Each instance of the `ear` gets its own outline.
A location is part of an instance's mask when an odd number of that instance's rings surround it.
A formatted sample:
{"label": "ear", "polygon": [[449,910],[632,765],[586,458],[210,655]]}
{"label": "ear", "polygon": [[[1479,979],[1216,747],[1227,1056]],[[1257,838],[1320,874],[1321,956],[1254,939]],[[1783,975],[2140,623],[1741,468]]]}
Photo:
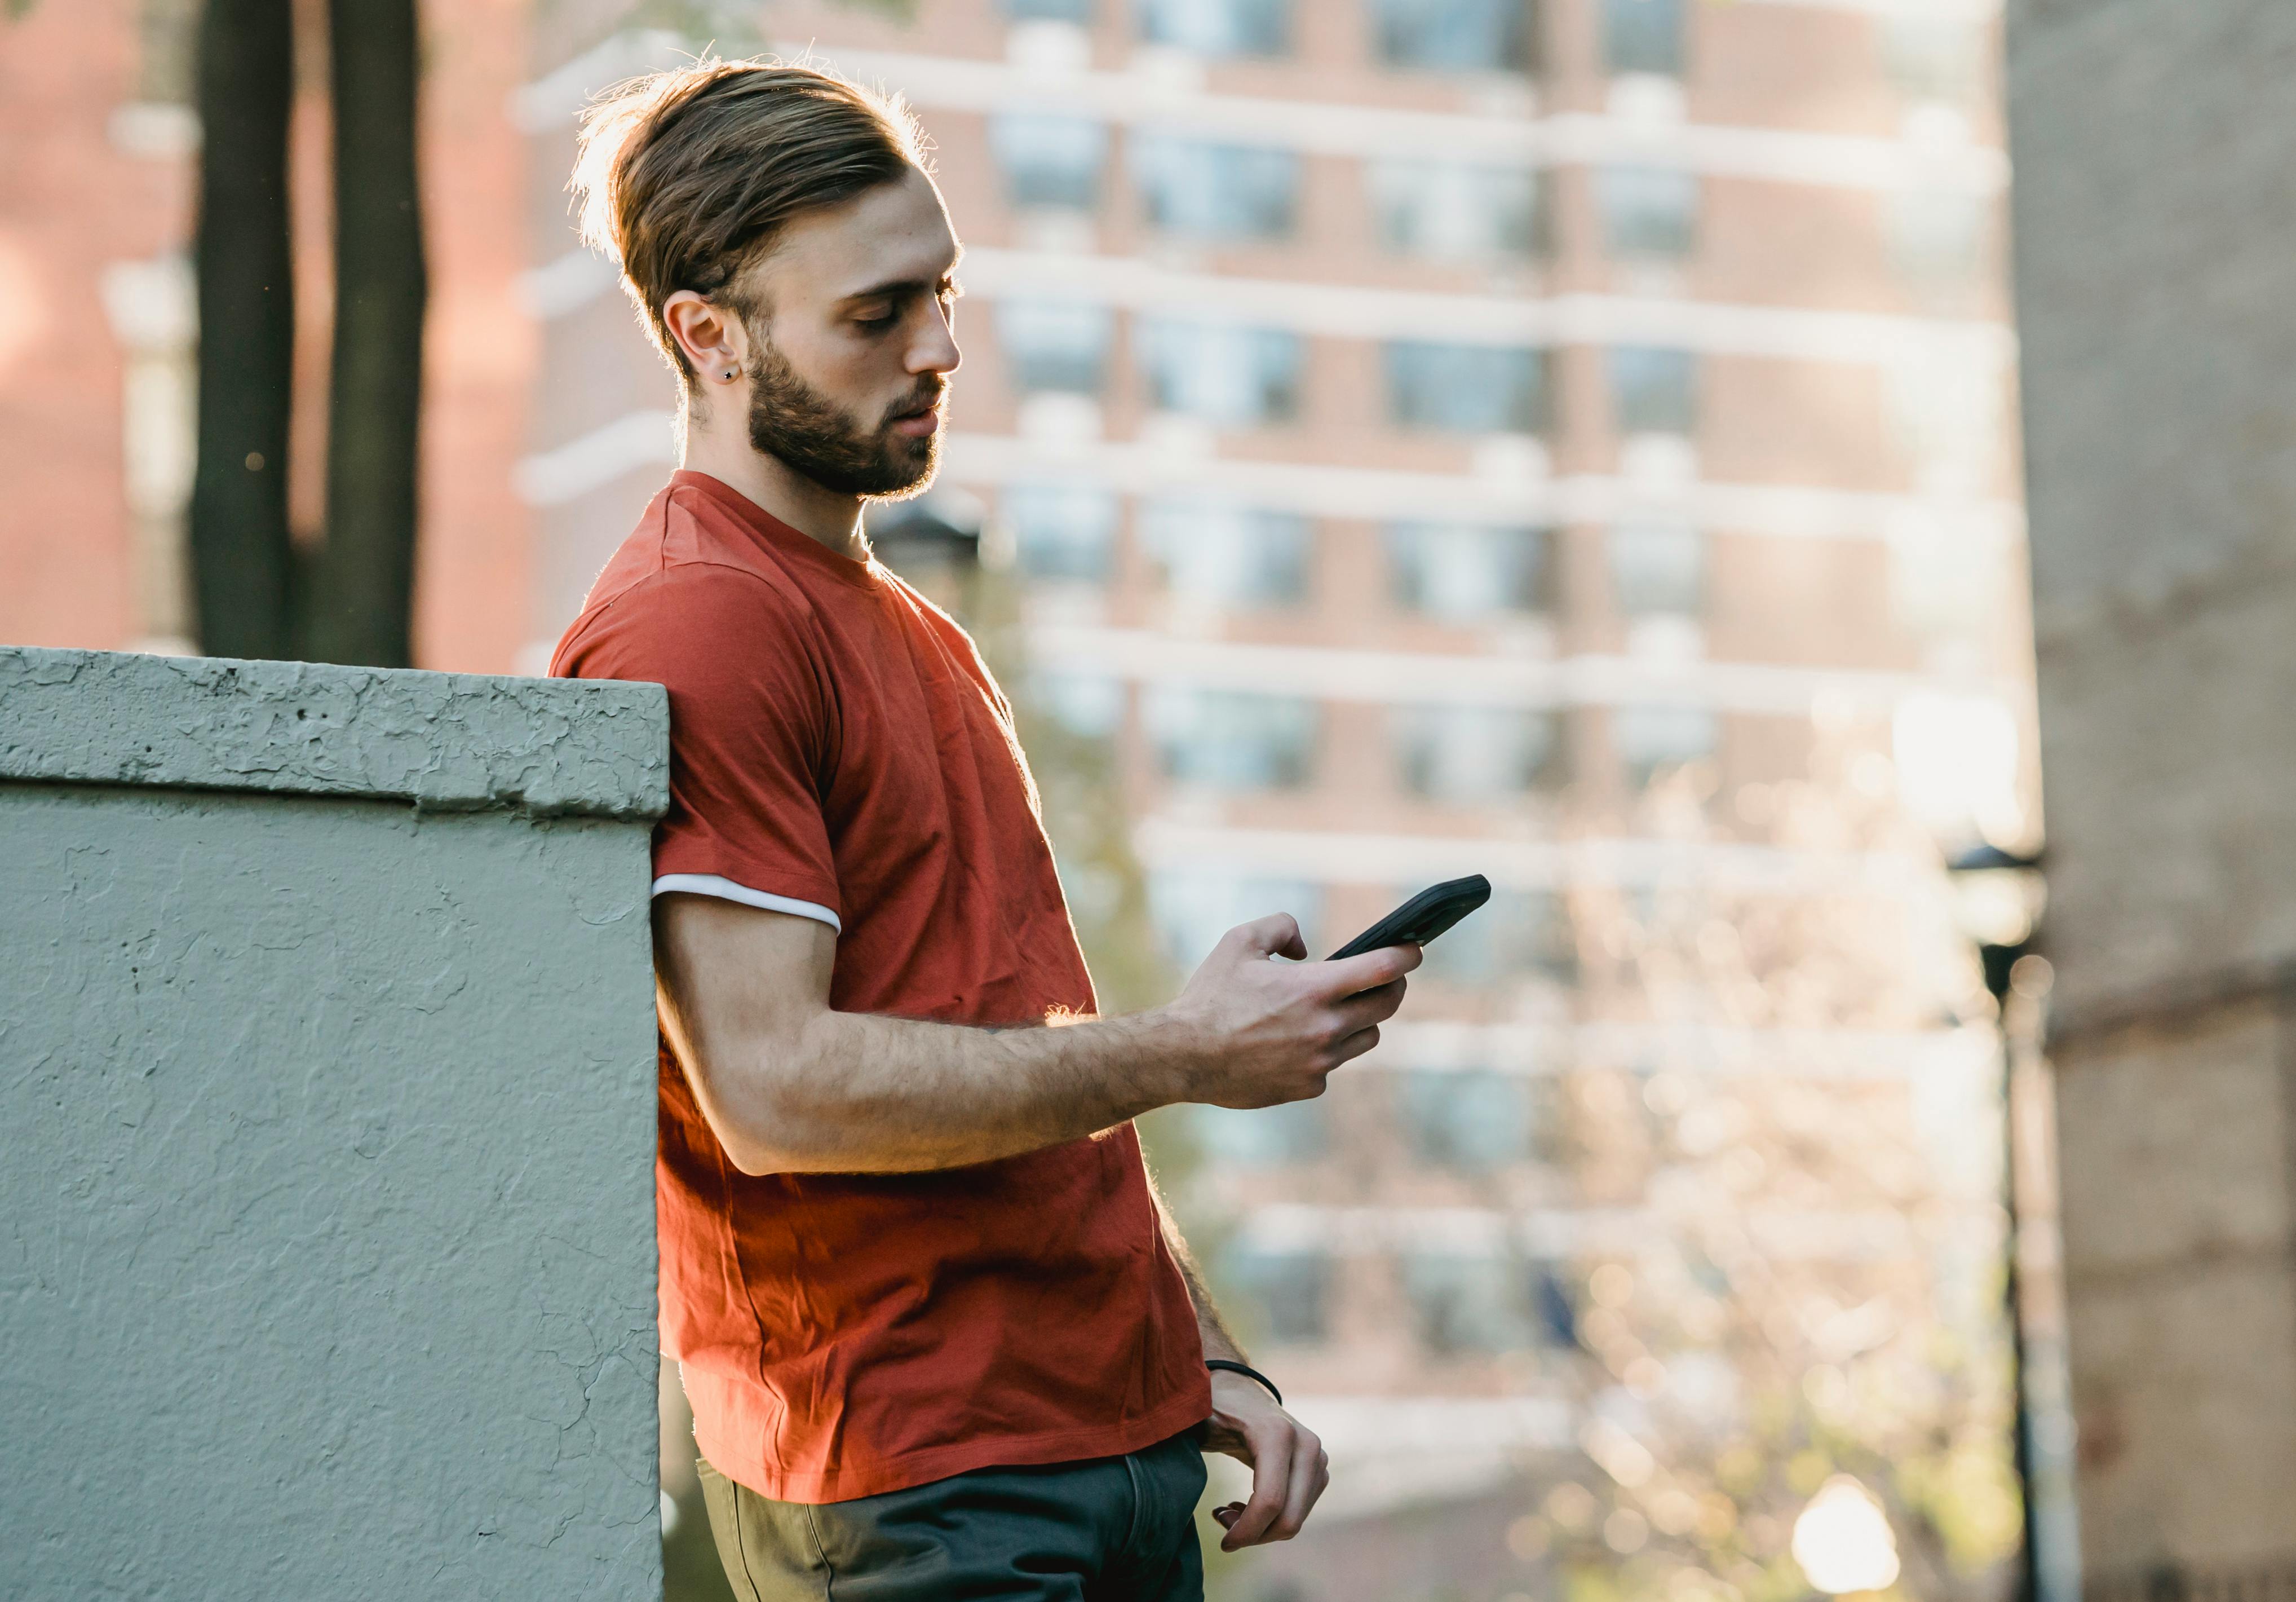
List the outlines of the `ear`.
{"label": "ear", "polygon": [[666,299],[662,308],[662,319],[694,374],[699,387],[722,386],[737,382],[746,368],[749,353],[747,330],[742,319],[731,308],[710,300],[692,290],[680,290]]}

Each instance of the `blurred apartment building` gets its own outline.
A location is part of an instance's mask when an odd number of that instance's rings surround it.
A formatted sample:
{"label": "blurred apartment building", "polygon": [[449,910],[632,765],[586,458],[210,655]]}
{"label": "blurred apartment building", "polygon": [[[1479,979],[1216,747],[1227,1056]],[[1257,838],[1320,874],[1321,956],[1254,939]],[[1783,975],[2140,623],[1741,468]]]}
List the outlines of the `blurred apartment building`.
{"label": "blurred apartment building", "polygon": [[[1498,887],[1493,905],[1431,949],[1404,1024],[1316,1104],[1164,1124],[1175,1187],[1252,1343],[1331,1441],[1342,1471],[1321,1535],[1238,1581],[1270,1597],[1507,1596],[1567,1550],[1573,1506],[1541,1500],[1577,1474],[1615,1495],[1578,1521],[1613,1560],[1668,1540],[1779,1547],[1779,1527],[1729,1537],[1698,1474],[1636,1477],[1630,1442],[1739,1432],[1754,1389],[1724,1326],[1782,1317],[1808,1327],[1787,1368],[1854,1374],[1860,1352],[1997,1331],[1997,1079],[1934,842],[2025,842],[2034,785],[2002,225],[2006,186],[1989,6],[1874,0],[926,0],[912,10],[820,4],[557,15],[519,111],[536,135],[537,306],[548,328],[521,489],[536,510],[536,661],[668,461],[671,387],[601,262],[575,248],[558,186],[582,97],[715,31],[722,47],[798,51],[906,95],[931,136],[965,253],[952,435],[936,506],[1018,577],[1023,710],[1109,752],[1134,863],[1063,862],[1088,936],[1136,862],[1170,982],[1236,921],[1287,909],[1323,952],[1428,882],[1481,871]],[[1726,1216],[1743,1247],[1726,1267],[1708,1226]]]}
{"label": "blurred apartment building", "polygon": [[[1683,1602],[1747,1593],[1830,1466],[1859,1472],[1890,1506],[1909,1579],[1946,1592],[1998,1550],[1981,1533],[1918,1550],[1913,1524],[1977,1520],[1981,1492],[1885,1487],[1874,1466],[2005,1434],[2000,1377],[1971,1355],[1997,1334],[1998,1068],[1937,842],[2030,843],[2035,800],[1994,7],[1982,0],[930,0],[914,4],[434,4],[426,151],[434,287],[420,646],[427,665],[533,671],[670,464],[674,385],[602,261],[578,248],[565,206],[576,111],[598,89],[703,45],[802,51],[906,94],[931,134],[967,258],[942,516],[983,526],[983,560],[1018,596],[1005,665],[1035,728],[1103,760],[1125,825],[1112,855],[1055,840],[1086,936],[1108,930],[1142,883],[1166,985],[1235,921],[1286,909],[1324,952],[1428,882],[1484,872],[1495,902],[1431,949],[1404,1022],[1320,1102],[1267,1113],[1194,1110],[1156,1131],[1171,1186],[1256,1352],[1331,1442],[1341,1475],[1316,1537],[1228,1577],[1252,1598],[1543,1595],[1576,1551],[1649,1570]],[[15,168],[0,271],[47,275],[0,314],[1,404],[42,427],[64,399],[100,511],[65,556],[50,536],[78,506],[0,515],[6,637],[105,645],[180,634],[180,490],[189,483],[180,245],[187,233],[183,4],[39,9],[5,37],[72,50],[71,94],[8,54],[10,138],[86,162],[86,174]],[[73,285],[102,284],[117,353],[76,361],[62,320]],[[11,480],[50,495],[58,447],[11,427]],[[125,175],[164,197],[120,213],[71,203]]]}

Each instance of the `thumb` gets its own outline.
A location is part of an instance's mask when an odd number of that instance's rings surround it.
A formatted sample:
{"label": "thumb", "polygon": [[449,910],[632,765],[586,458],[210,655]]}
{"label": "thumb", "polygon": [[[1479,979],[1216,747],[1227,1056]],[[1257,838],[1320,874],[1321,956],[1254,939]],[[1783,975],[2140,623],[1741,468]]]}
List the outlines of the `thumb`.
{"label": "thumb", "polygon": [[1299,926],[1292,916],[1278,912],[1233,928],[1221,941],[1221,947],[1240,954],[1248,953],[1262,956],[1282,956],[1297,959],[1305,958],[1306,951]]}

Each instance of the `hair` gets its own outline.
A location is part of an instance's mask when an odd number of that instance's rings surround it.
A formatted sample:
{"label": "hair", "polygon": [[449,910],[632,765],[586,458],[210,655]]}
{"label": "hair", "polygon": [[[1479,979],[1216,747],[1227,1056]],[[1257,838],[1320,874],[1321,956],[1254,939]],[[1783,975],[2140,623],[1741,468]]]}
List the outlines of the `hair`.
{"label": "hair", "polygon": [[743,271],[769,253],[778,235],[795,218],[931,167],[924,137],[904,101],[808,65],[769,60],[726,61],[713,58],[629,80],[603,95],[584,113],[573,181],[584,242],[611,255],[652,336],[690,393],[697,377],[661,316],[664,300],[688,289],[748,318],[758,312],[742,285]]}

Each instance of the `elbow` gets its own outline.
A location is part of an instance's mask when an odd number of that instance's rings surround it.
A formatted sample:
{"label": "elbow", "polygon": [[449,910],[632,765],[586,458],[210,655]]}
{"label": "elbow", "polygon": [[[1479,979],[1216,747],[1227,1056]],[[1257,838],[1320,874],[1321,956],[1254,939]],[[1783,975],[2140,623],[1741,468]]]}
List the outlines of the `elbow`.
{"label": "elbow", "polygon": [[759,1178],[780,1174],[824,1171],[833,1165],[822,1160],[824,1154],[807,1149],[808,1143],[791,1139],[790,1129],[770,1122],[735,1128],[712,1120],[713,1130],[728,1162],[745,1177]]}
{"label": "elbow", "polygon": [[[739,1055],[740,1062],[701,1060],[694,1076],[701,1113],[726,1160],[743,1176],[757,1178],[786,1173],[824,1171],[835,1166],[830,1146],[834,1133],[797,1090],[808,1077],[797,1054],[777,1043]],[[760,1063],[783,1064],[778,1071],[761,1071]]]}
{"label": "elbow", "polygon": [[719,1131],[719,1143],[731,1164],[745,1177],[760,1178],[795,1171],[795,1166],[783,1154],[764,1145],[748,1139],[728,1140],[724,1131]]}
{"label": "elbow", "polygon": [[709,1121],[726,1159],[744,1176],[757,1178],[786,1173],[816,1171],[823,1166],[803,1131],[809,1121],[775,1105],[777,1097],[761,1101],[729,1116],[711,1116]]}

